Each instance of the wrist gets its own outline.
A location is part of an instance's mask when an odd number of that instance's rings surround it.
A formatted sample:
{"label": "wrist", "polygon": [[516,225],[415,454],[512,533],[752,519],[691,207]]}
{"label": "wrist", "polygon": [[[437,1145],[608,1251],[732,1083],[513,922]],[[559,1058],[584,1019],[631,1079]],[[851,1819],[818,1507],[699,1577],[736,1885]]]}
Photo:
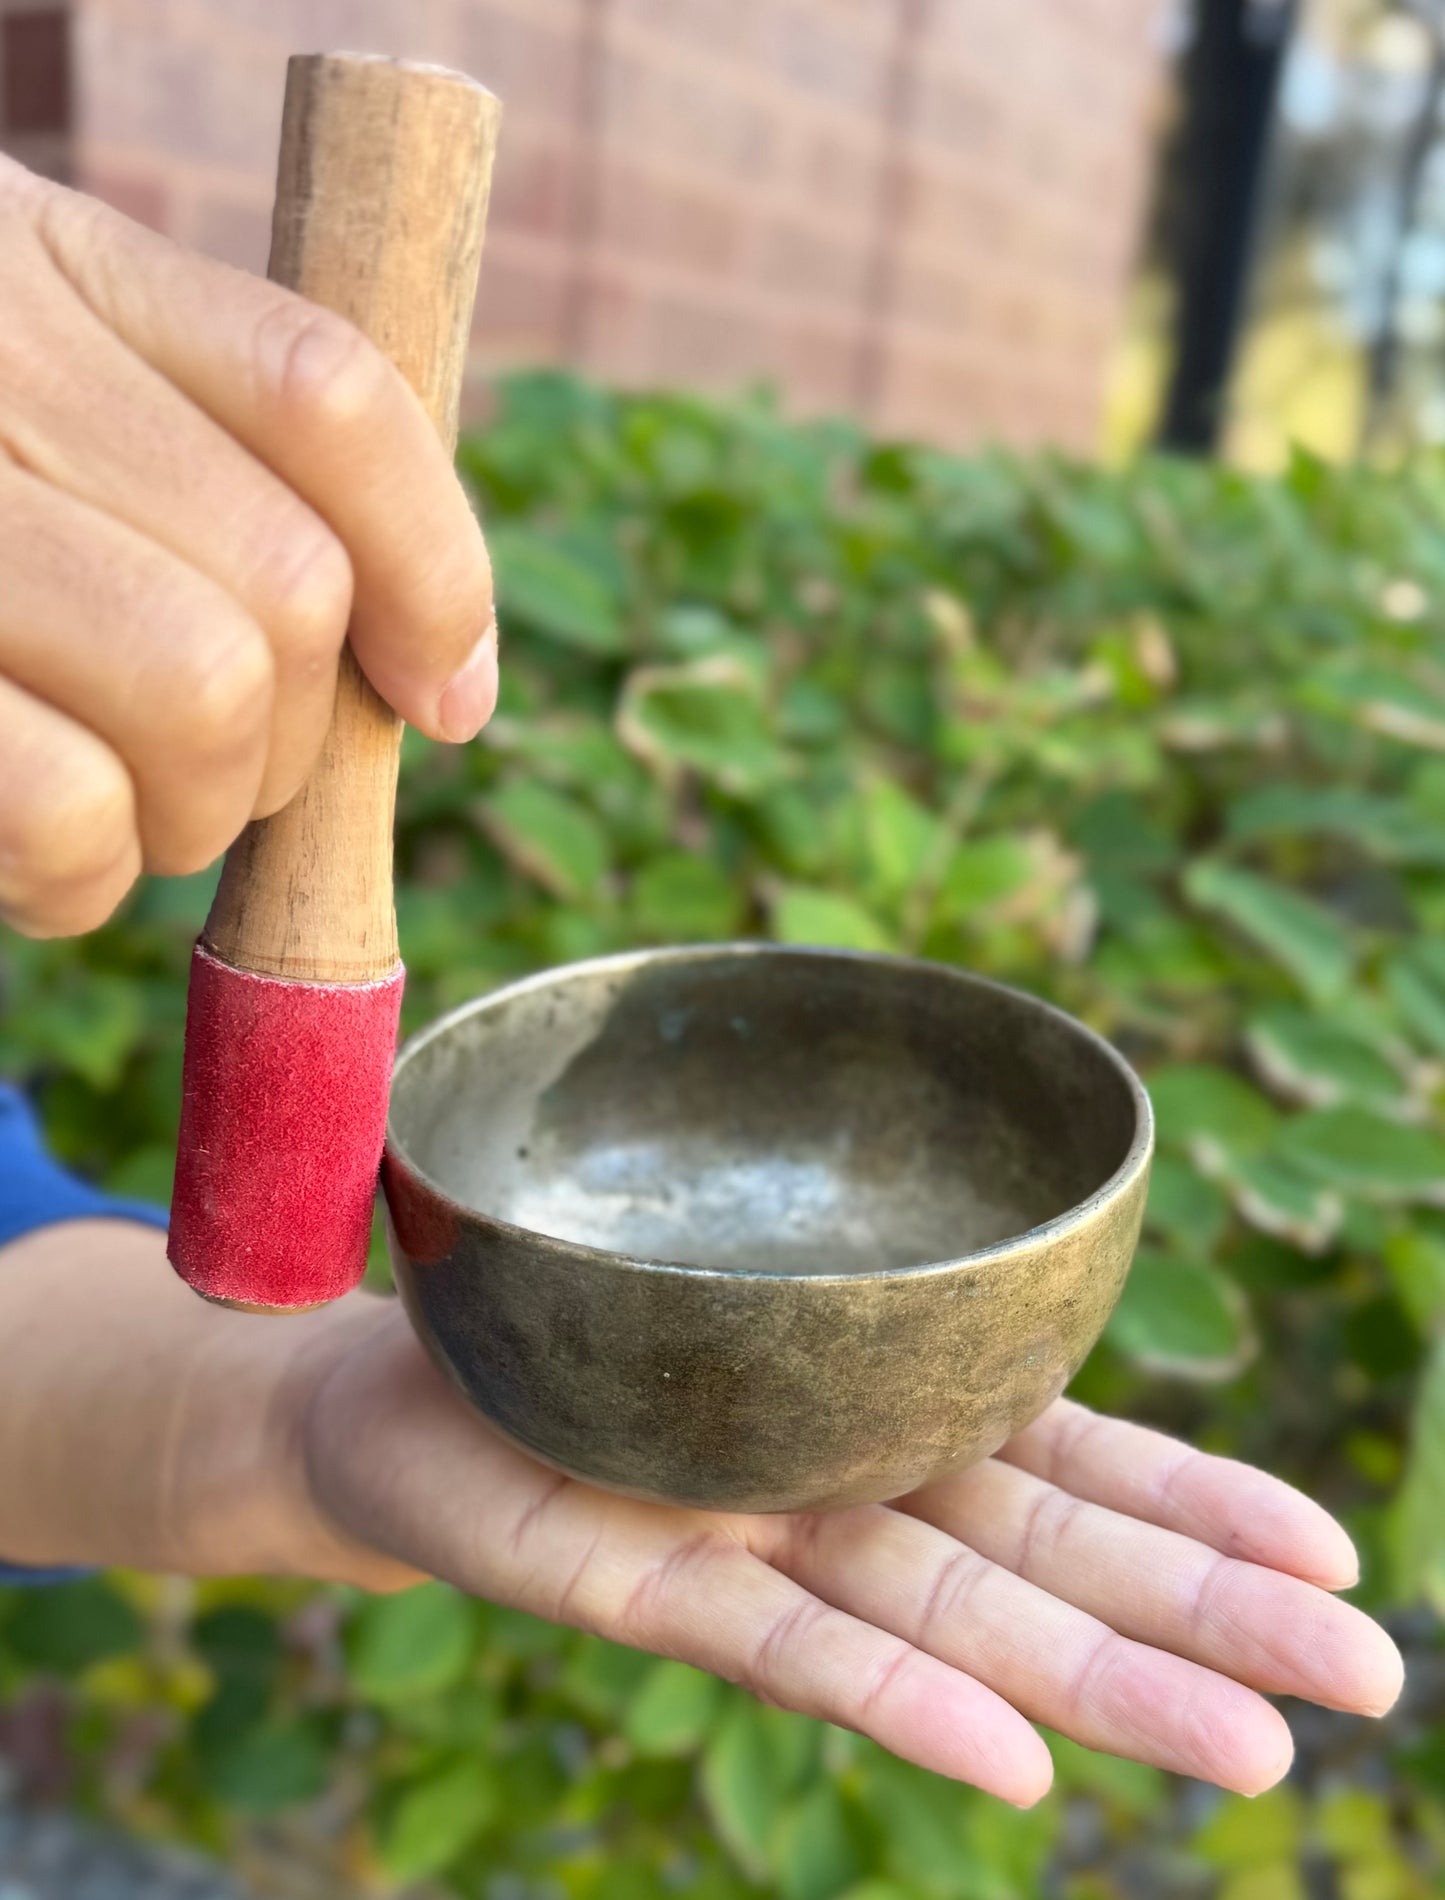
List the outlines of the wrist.
{"label": "wrist", "polygon": [[255,1557],[240,1568],[347,1583],[371,1590],[395,1589],[419,1581],[422,1575],[368,1544],[345,1527],[330,1506],[328,1475],[333,1458],[320,1448],[333,1439],[326,1422],[334,1390],[345,1378],[345,1372],[397,1326],[398,1312],[394,1301],[359,1293],[295,1320],[247,1318],[248,1329],[272,1325],[289,1335],[278,1350],[268,1352],[269,1386],[253,1456],[258,1479],[249,1535]]}
{"label": "wrist", "polygon": [[389,1566],[331,1524],[312,1483],[305,1443],[314,1396],[372,1332],[387,1325],[390,1303],[360,1295],[296,1319],[265,1318],[226,1311],[199,1300],[172,1274],[160,1232],[117,1220],[81,1219],[40,1229],[6,1246],[0,1268],[0,1337],[5,1343],[4,1377],[0,1379],[0,1554],[27,1565],[114,1565],[206,1575],[275,1573],[331,1577],[385,1588]]}

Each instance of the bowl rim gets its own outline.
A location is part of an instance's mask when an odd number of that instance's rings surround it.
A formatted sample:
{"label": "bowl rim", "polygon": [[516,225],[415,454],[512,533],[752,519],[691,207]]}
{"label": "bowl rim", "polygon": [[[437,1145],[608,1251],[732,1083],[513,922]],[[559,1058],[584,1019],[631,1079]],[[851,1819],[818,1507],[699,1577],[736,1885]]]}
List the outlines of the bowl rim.
{"label": "bowl rim", "polygon": [[[400,1139],[389,1103],[383,1157],[383,1187],[388,1164],[399,1165],[434,1198],[471,1224],[539,1249],[613,1271],[677,1274],[710,1281],[748,1281],[826,1287],[904,1279],[983,1267],[1013,1253],[1066,1237],[1088,1225],[1129,1191],[1148,1169],[1154,1149],[1155,1121],[1149,1094],[1134,1068],[1107,1039],[1072,1015],[1028,991],[944,962],[898,954],[819,945],[778,944],[763,939],[632,949],[553,966],[513,980],[458,1005],[408,1037],[396,1051],[392,1079],[427,1046],[467,1018],[562,980],[629,970],[660,963],[709,961],[724,958],[772,959],[817,958],[924,973],[1006,996],[1047,1014],[1109,1064],[1124,1083],[1134,1107],[1134,1130],[1120,1165],[1084,1199],[1047,1220],[985,1247],[942,1259],[858,1272],[827,1274],[720,1267],[627,1254],[542,1233],[460,1202],[420,1166]],[[395,1231],[387,1198],[387,1225]]]}

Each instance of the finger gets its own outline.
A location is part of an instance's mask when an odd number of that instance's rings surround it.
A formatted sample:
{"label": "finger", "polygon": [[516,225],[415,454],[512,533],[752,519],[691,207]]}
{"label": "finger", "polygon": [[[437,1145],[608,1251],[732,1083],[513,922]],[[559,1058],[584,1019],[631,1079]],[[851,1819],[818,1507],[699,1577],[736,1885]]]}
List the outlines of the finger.
{"label": "finger", "polygon": [[1297,1696],[1339,1709],[1380,1716],[1398,1699],[1404,1668],[1391,1638],[1362,1612],[1299,1578],[1230,1557],[1187,1537],[1080,1499],[1022,1470],[991,1460],[919,1492],[906,1507],[1011,1571],[1142,1643],[1171,1651],[1268,1693]]}
{"label": "finger", "polygon": [[101,925],[113,911],[142,869],[131,782],[122,762],[94,734],[0,676],[0,918],[29,937],[76,935]]}
{"label": "finger", "polygon": [[0,570],[6,577],[0,612],[0,674],[94,733],[119,756],[134,783],[136,827],[146,868],[165,873],[195,871],[214,859],[236,836],[253,809],[265,759],[273,681],[271,652],[261,631],[222,589],[129,529],[20,471],[0,467]]}
{"label": "finger", "polygon": [[57,264],[103,322],[308,503],[340,537],[350,557],[356,588],[350,639],[374,687],[410,722],[437,739],[470,739],[490,712],[497,686],[490,571],[479,527],[422,404],[392,365],[351,325],[270,283],[196,256],[80,197],[57,191],[47,200],[46,233]]}
{"label": "finger", "polygon": [[1081,1498],[1194,1538],[1222,1552],[1298,1576],[1332,1591],[1351,1587],[1359,1580],[1358,1558],[1346,1533],[1321,1507],[1279,1480],[1237,1461],[1205,1454],[1151,1429],[1099,1415],[1071,1401],[1060,1400],[997,1455]]}
{"label": "finger", "polygon": [[346,633],[352,586],[349,560],[338,536],[275,475],[102,324],[59,273],[37,241],[34,263],[14,284],[7,321],[33,344],[27,355],[35,370],[8,390],[0,438],[26,470],[168,550],[233,597],[270,642],[275,672],[271,733],[255,808],[260,816],[277,809],[300,789],[324,737],[334,702],[337,659]]}
{"label": "finger", "polygon": [[897,1755],[1020,1804],[1035,1802],[1048,1788],[1053,1769],[1044,1742],[1016,1712],[983,1686],[886,1632],[822,1604],[753,1555],[727,1519],[649,1506],[596,1491],[547,1471],[497,1437],[447,1386],[403,1326],[375,1342],[350,1398],[334,1390],[311,1450],[331,1511],[346,1531],[475,1593],[713,1671],[782,1706],[864,1732]]}
{"label": "finger", "polygon": [[1020,1712],[1088,1746],[1254,1794],[1274,1784],[1289,1767],[1293,1745],[1282,1717],[1251,1690],[1181,1658],[1127,1639],[1100,1621],[991,1562],[939,1528],[897,1509],[879,1506],[773,1522],[767,1554],[805,1589],[856,1618],[875,1624],[985,1684]]}

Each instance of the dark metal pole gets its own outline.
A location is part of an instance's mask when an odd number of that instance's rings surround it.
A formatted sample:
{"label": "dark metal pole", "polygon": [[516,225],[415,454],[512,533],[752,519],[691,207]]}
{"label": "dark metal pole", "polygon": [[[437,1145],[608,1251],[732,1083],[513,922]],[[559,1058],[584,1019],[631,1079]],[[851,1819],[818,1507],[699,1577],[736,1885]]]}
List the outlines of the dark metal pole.
{"label": "dark metal pole", "polygon": [[1395,233],[1382,290],[1377,327],[1369,349],[1366,406],[1360,447],[1367,450],[1379,443],[1391,418],[1400,365],[1399,308],[1402,296],[1406,250],[1417,221],[1427,165],[1440,131],[1441,108],[1445,95],[1445,19],[1439,6],[1415,6],[1411,9],[1419,15],[1431,37],[1431,53],[1423,102],[1404,149],[1399,183]]}
{"label": "dark metal pole", "polygon": [[1298,9],[1298,0],[1197,0],[1195,31],[1182,68],[1183,120],[1178,150],[1172,273],[1176,290],[1175,357],[1158,435],[1161,446],[1187,453],[1210,454],[1217,445],[1240,327],[1279,78]]}

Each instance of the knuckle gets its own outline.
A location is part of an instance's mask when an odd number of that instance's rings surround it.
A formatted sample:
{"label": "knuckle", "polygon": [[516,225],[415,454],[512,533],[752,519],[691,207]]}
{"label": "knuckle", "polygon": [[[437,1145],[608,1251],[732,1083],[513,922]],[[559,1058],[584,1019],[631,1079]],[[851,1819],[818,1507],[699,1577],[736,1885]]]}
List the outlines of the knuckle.
{"label": "knuckle", "polygon": [[285,426],[307,432],[347,433],[366,420],[393,373],[380,353],[346,319],[297,298],[287,297],[277,302],[261,319],[256,332],[257,371],[261,385],[279,409]]}
{"label": "knuckle", "polygon": [[270,647],[257,625],[237,614],[228,627],[215,627],[205,639],[188,639],[172,657],[165,685],[175,716],[175,728],[192,750],[206,760],[218,762],[245,757],[262,742],[267,727],[274,688],[275,669]]}
{"label": "knuckle", "polygon": [[8,797],[3,842],[4,882],[17,908],[32,920],[32,935],[92,928],[106,918],[140,867],[134,797],[129,778],[120,763],[98,754],[80,768],[32,779],[24,793]]}
{"label": "knuckle", "polygon": [[699,1575],[715,1573],[719,1565],[726,1567],[736,1562],[741,1554],[738,1546],[720,1530],[706,1529],[686,1538],[641,1576],[614,1612],[609,1632],[615,1639],[650,1647],[656,1643],[658,1630],[671,1622],[679,1589],[697,1587]]}
{"label": "knuckle", "polygon": [[351,563],[341,540],[308,510],[298,509],[292,518],[270,536],[263,560],[263,615],[278,653],[294,667],[319,675],[332,666],[345,636],[354,588]]}

